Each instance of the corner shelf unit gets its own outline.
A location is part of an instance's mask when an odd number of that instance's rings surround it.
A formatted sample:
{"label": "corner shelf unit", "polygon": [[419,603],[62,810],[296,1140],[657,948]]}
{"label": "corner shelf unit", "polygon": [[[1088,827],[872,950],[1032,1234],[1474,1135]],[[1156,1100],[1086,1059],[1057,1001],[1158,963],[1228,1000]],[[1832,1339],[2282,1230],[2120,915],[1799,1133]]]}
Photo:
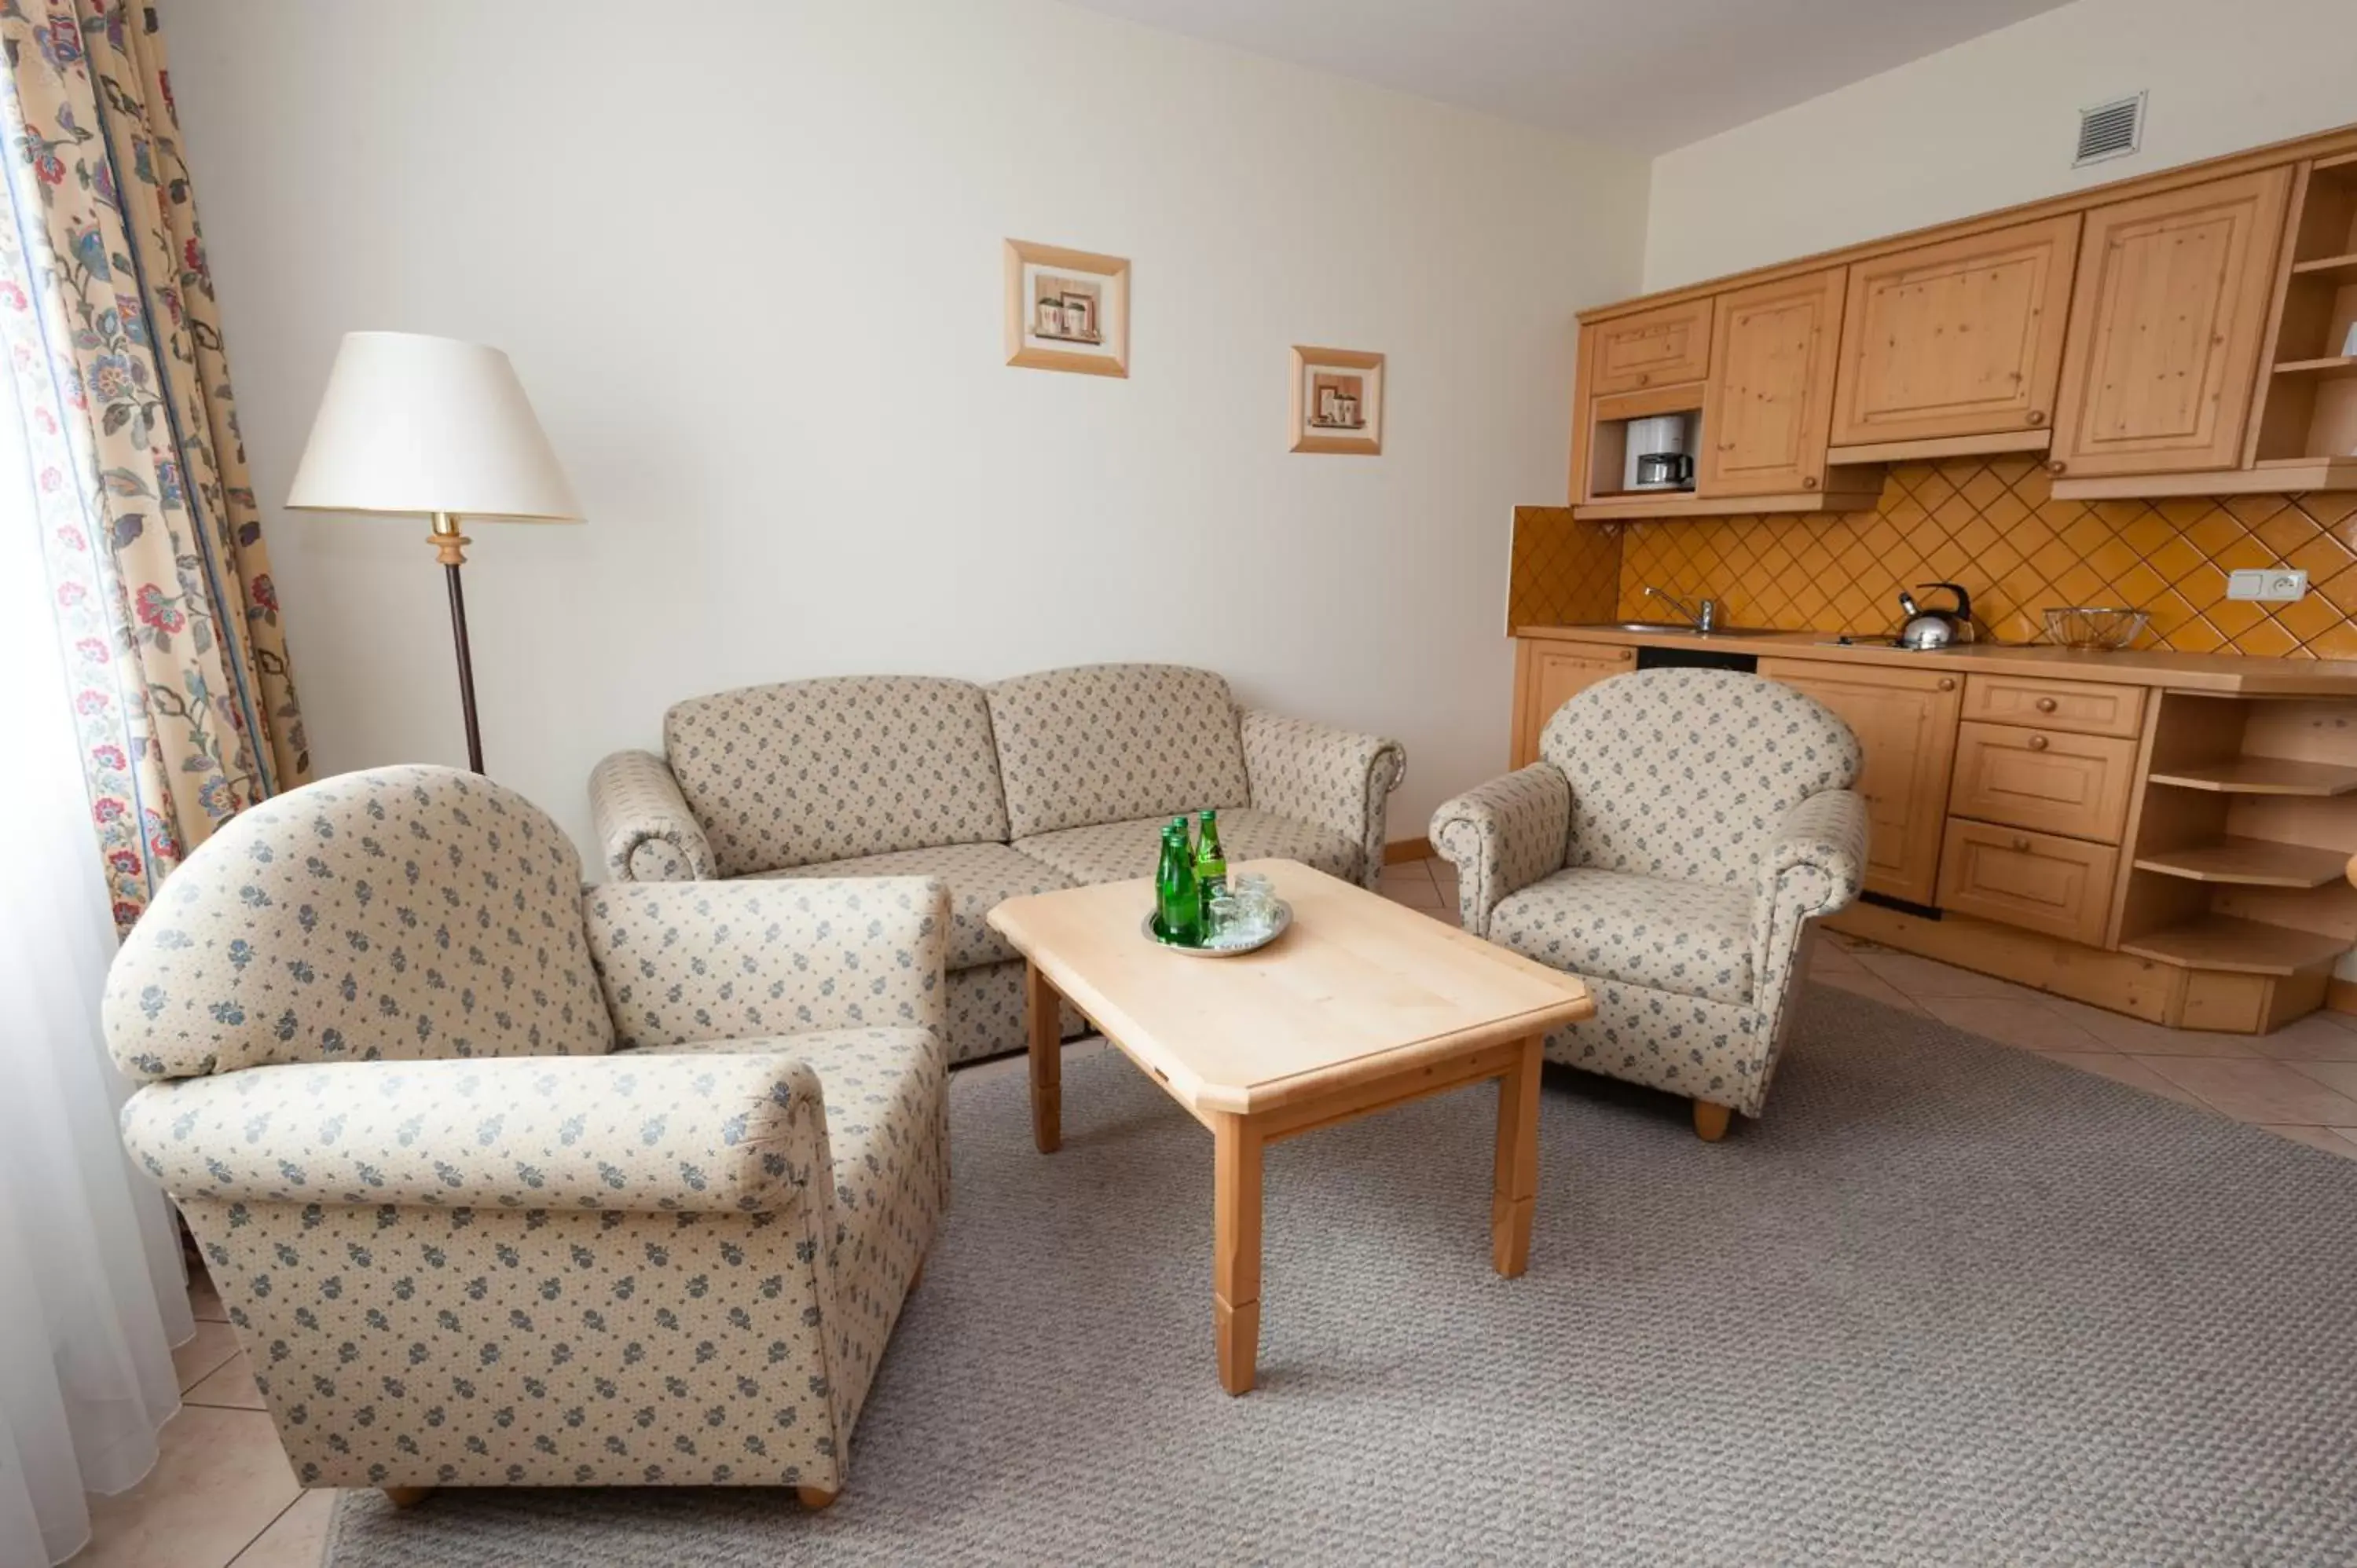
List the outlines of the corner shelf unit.
{"label": "corner shelf unit", "polygon": [[2133,811],[2114,908],[2111,945],[2122,952],[2193,972],[2187,981],[2205,987],[2204,1012],[2271,1028],[2320,1004],[2335,961],[2357,941],[2357,894],[2344,874],[2357,844],[2357,703],[2344,699],[2223,696],[2165,691],[2153,698],[2147,728],[2146,789]]}
{"label": "corner shelf unit", "polygon": [[2347,483],[2343,464],[2357,457],[2357,353],[2351,352],[2357,321],[2357,154],[2319,159],[2305,167],[2295,183],[2287,224],[2287,260],[2271,310],[2265,360],[2273,372],[2261,377],[2247,456],[2252,467],[2272,470],[2316,466],[2319,483]]}

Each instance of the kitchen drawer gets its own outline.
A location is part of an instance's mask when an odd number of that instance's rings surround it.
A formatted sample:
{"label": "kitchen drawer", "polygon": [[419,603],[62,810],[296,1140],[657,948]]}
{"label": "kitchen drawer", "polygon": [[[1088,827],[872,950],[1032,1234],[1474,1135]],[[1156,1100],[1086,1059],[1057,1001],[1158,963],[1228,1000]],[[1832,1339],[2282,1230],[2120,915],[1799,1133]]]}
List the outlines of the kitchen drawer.
{"label": "kitchen drawer", "polygon": [[1942,854],[1939,905],[1946,911],[1995,921],[2095,947],[2103,942],[2119,854],[2112,846],[1952,817],[1948,823]]}
{"label": "kitchen drawer", "polygon": [[2086,682],[1975,673],[1967,677],[1962,715],[1963,719],[2030,725],[2044,729],[2133,738],[2140,734],[2146,693],[2143,688]]}
{"label": "kitchen drawer", "polygon": [[2136,747],[2133,740],[2007,725],[1967,722],[1961,724],[1948,810],[1951,816],[2116,843],[2120,839],[2134,780]]}

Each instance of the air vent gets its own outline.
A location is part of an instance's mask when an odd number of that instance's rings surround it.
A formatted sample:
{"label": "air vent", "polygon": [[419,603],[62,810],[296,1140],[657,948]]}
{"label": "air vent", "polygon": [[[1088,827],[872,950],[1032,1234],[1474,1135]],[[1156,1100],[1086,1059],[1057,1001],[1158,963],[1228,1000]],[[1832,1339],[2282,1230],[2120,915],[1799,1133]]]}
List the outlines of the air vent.
{"label": "air vent", "polygon": [[2083,110],[2073,167],[2136,153],[2139,147],[2146,93],[2139,92],[2136,95]]}

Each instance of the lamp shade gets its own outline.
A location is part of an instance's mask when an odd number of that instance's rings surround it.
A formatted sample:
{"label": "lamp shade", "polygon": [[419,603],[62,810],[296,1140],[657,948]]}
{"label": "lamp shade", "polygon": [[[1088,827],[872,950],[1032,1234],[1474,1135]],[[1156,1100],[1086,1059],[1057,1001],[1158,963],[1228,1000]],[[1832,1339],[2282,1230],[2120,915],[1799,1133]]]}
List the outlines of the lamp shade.
{"label": "lamp shade", "polygon": [[506,354],[488,346],[417,334],[371,331],[349,333],[342,340],[288,498],[290,509],[410,514],[446,512],[474,517],[549,521],[578,521],[582,512]]}

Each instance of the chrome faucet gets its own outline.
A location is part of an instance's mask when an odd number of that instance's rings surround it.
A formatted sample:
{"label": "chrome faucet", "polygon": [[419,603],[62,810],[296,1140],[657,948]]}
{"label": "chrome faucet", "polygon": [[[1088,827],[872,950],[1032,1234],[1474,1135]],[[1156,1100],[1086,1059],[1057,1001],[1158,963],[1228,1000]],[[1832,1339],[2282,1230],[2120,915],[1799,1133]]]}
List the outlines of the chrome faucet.
{"label": "chrome faucet", "polygon": [[1652,585],[1647,585],[1642,592],[1646,596],[1660,599],[1701,634],[1709,635],[1716,627],[1717,607],[1715,598],[1706,597],[1700,600],[1698,607],[1689,606],[1675,596]]}

